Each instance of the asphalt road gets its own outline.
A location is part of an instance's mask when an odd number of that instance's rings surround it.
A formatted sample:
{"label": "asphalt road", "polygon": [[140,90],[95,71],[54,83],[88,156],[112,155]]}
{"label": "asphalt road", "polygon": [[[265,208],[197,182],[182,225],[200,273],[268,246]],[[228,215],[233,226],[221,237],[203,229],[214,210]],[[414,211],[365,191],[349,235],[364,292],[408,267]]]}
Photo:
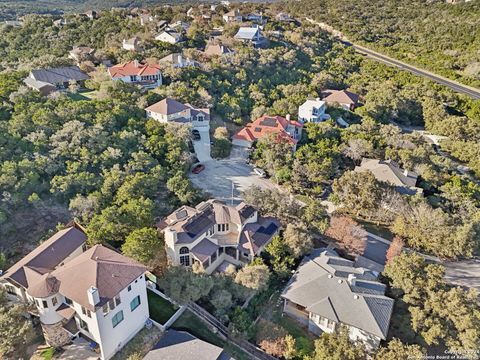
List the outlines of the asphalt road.
{"label": "asphalt road", "polygon": [[326,24],[317,22],[310,18],[306,18],[307,21],[316,24],[326,31],[331,33],[342,41],[345,45],[354,47],[357,52],[362,53],[371,58],[377,61],[384,63],[388,65],[397,67],[403,70],[408,71],[416,75],[429,79],[447,87],[459,93],[465,94],[475,99],[480,99],[480,89],[478,89],[468,86],[462,84],[444,77],[408,64],[359,45],[353,43],[337,30]]}

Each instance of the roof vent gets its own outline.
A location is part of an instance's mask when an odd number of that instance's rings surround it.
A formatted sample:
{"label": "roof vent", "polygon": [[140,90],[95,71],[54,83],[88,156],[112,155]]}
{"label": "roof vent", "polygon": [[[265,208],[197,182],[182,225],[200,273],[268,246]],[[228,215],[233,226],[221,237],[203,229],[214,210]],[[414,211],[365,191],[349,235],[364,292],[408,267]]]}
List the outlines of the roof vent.
{"label": "roof vent", "polygon": [[339,279],[338,282],[340,284],[344,281],[341,279]]}
{"label": "roof vent", "polygon": [[355,293],[354,298],[354,299],[358,300],[359,299],[359,295],[356,295]]}
{"label": "roof vent", "polygon": [[333,275],[332,274],[328,274],[328,278],[331,278],[329,279],[333,278]]}

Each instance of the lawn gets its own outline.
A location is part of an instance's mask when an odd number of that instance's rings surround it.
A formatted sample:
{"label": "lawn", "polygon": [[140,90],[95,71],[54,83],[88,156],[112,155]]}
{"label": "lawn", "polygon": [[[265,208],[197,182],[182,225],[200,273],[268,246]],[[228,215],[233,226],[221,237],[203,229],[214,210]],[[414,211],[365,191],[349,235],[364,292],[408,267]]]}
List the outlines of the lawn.
{"label": "lawn", "polygon": [[168,320],[177,310],[173,304],[162,297],[149,290],[147,290],[150,317],[157,322],[161,324],[165,324]]}

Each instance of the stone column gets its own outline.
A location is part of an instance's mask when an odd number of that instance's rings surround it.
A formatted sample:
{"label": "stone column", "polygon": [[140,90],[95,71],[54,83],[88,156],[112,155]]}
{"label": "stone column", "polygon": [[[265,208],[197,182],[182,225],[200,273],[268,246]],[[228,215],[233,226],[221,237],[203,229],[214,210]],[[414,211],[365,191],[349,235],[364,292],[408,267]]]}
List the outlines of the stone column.
{"label": "stone column", "polygon": [[60,347],[65,345],[70,342],[70,335],[63,327],[63,322],[59,322],[51,325],[41,324],[45,340],[48,345],[54,347]]}

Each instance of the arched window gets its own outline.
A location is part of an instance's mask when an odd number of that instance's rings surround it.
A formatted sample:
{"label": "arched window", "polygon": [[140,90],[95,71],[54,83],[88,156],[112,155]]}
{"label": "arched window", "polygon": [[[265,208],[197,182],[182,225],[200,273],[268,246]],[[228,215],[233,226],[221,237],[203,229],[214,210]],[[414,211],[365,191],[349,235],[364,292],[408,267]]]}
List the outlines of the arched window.
{"label": "arched window", "polygon": [[180,254],[180,264],[186,266],[190,266],[190,260],[189,251],[188,247],[182,247],[179,252]]}

